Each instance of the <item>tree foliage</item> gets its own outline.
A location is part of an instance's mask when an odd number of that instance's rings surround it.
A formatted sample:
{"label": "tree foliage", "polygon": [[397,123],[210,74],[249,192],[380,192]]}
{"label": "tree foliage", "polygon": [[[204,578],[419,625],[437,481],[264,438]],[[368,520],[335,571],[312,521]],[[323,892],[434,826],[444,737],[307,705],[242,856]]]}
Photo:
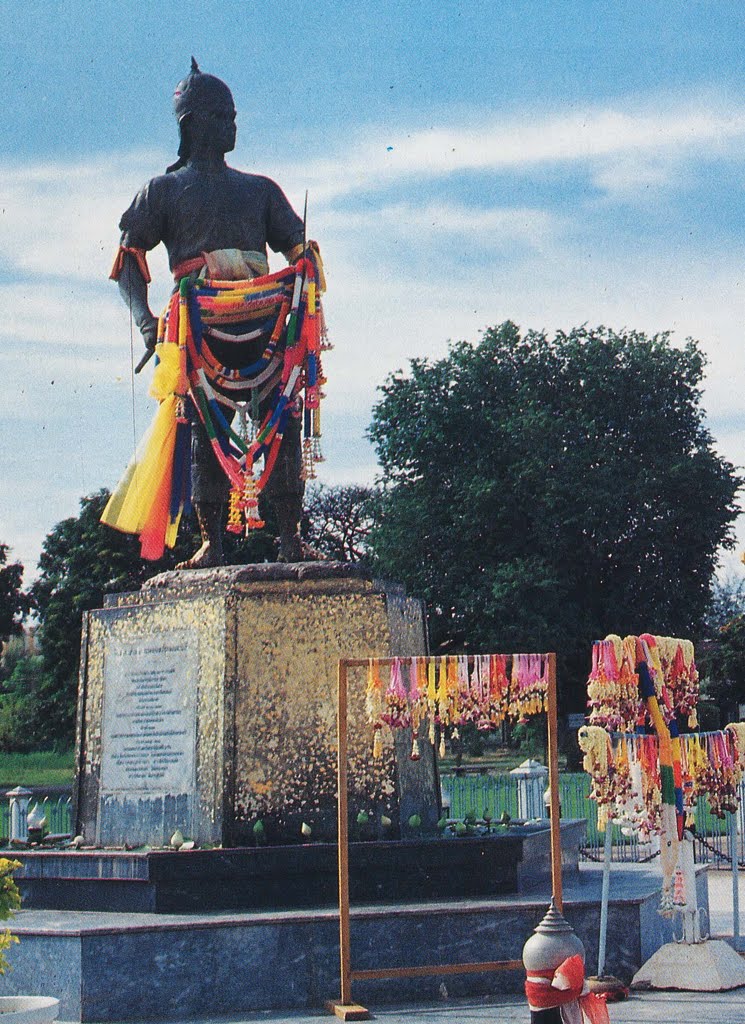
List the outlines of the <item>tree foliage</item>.
{"label": "tree foliage", "polygon": [[37,714],[36,729],[40,745],[71,744],[73,740],[82,615],[86,610],[101,607],[105,593],[138,589],[148,574],[148,565],[140,560],[138,543],[135,538],[124,535],[101,524],[100,517],[109,495],[106,490],[81,498],[79,515],[59,522],[46,537],[39,561],[39,575],[31,588],[31,595],[38,613],[40,626],[38,635],[42,654],[44,674],[37,693]]}
{"label": "tree foliage", "polygon": [[740,613],[719,628],[714,638],[705,644],[698,660],[698,666],[701,672],[704,695],[715,703],[725,718],[733,711],[737,714],[738,705],[745,702],[745,614]]}
{"label": "tree foliage", "polygon": [[730,574],[726,576],[714,578],[712,582],[710,601],[705,613],[704,624],[706,638],[717,638],[720,629],[737,616],[745,614],[745,576]]}
{"label": "tree foliage", "polygon": [[8,563],[9,546],[0,542],[0,643],[7,641],[10,636],[20,632],[22,619],[28,609],[28,602],[21,589],[24,569],[22,564],[18,562]]}
{"label": "tree foliage", "polygon": [[380,518],[371,539],[380,567],[428,600],[435,643],[493,650],[556,649],[574,666],[577,688],[588,663],[591,640],[611,632],[695,635],[706,608],[718,547],[731,545],[738,477],[733,467],[715,453],[700,404],[704,357],[694,340],[674,348],[668,336],[585,327],[552,336],[533,331],[523,334],[510,322],[486,331],[478,344],[454,343],[443,360],[412,360],[409,374],[395,373],[385,383],[370,429],[382,468],[384,488]]}
{"label": "tree foliage", "polygon": [[373,524],[376,494],[373,488],[358,485],[338,486],[326,486],[321,484],[308,489],[305,502],[304,534],[309,544],[321,554],[331,559],[358,563],[364,561],[368,552],[368,539]]}

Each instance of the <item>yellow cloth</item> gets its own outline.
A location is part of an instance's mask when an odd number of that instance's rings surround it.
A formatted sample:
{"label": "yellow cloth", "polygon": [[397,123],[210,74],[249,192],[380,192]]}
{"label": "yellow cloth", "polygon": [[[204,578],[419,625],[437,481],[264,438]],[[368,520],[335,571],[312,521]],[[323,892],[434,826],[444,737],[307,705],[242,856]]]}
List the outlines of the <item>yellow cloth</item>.
{"label": "yellow cloth", "polygon": [[[154,506],[160,496],[163,477],[163,467],[172,463],[176,431],[176,411],[177,397],[172,394],[161,402],[155,417],[138,451],[111,497],[100,520],[121,532],[140,534],[148,523]],[[177,538],[178,520],[174,524],[169,523],[166,531],[165,544],[172,548]]]}
{"label": "yellow cloth", "polygon": [[[150,395],[160,403],[151,425],[132,460],[104,510],[101,521],[114,528],[127,533],[140,534],[151,520],[154,507],[162,500],[163,468],[172,465],[176,433],[176,410],[178,399],[176,392],[180,382],[181,354],[178,345],[159,343],[156,347],[157,362],[149,391]],[[173,548],[178,529],[178,519],[166,525],[165,544]]]}

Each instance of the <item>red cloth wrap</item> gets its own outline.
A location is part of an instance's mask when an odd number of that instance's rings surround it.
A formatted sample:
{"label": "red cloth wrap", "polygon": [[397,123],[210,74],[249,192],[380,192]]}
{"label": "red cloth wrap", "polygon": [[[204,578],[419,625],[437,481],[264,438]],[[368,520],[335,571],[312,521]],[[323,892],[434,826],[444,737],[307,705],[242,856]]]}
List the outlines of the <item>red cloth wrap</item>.
{"label": "red cloth wrap", "polygon": [[111,272],[109,276],[111,280],[118,281],[123,269],[125,253],[130,254],[135,260],[142,276],[147,285],[152,281],[147,262],[146,253],[144,249],[126,246],[120,246],[117,252]]}
{"label": "red cloth wrap", "polygon": [[205,265],[206,261],[205,253],[200,256],[183,261],[174,268],[172,272],[174,279],[178,282],[184,277],[189,275],[194,271],[199,271]]}
{"label": "red cloth wrap", "polygon": [[[574,1001],[578,1001],[585,1017],[591,1024],[610,1024],[606,1001],[602,996],[587,992],[583,995],[584,983],[584,964],[579,954],[567,959],[553,971],[530,971],[530,976],[545,978],[553,983],[548,985],[526,980],[525,985],[526,996],[531,1007],[539,1010],[556,1008]],[[560,975],[569,984],[569,988],[558,988],[553,984]]]}

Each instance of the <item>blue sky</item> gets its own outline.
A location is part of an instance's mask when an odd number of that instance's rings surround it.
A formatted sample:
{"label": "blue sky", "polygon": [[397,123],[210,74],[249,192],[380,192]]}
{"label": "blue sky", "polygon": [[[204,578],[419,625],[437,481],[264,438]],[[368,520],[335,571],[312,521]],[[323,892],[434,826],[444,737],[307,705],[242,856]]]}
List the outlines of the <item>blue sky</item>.
{"label": "blue sky", "polygon": [[[377,385],[413,356],[445,354],[448,339],[477,339],[482,328],[511,318],[525,328],[557,329],[585,322],[697,337],[710,358],[704,403],[719,450],[737,464],[745,464],[745,365],[742,255],[745,157],[745,9],[737,2],[439,2],[225,2],[213,4],[106,2],[0,2],[3,104],[0,108],[0,278],[2,374],[0,378],[0,537],[32,575],[44,535],[61,518],[76,513],[79,496],[115,483],[152,414],[145,372],[131,390],[130,320],[107,276],[117,241],[117,219],[139,186],[173,160],[178,146],[170,96],[194,52],[203,69],[222,77],[232,87],[239,114],[234,166],[274,176],[299,209],[309,188],[309,232],[320,241],[330,281],[326,309],[335,347],[329,355],[324,478],[329,483],[372,480],[375,456],[364,438]],[[152,258],[154,308],[163,304],[170,286],[163,254]]]}

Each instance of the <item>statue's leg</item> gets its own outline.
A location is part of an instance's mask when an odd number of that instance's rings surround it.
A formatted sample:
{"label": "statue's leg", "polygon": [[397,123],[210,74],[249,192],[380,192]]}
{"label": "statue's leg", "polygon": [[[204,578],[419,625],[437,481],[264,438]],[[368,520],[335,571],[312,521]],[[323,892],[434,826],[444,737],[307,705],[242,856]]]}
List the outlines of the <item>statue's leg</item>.
{"label": "statue's leg", "polygon": [[532,1024],[562,1024],[561,1010],[558,1007],[544,1010],[537,1010],[531,1011],[530,1018]]}
{"label": "statue's leg", "polygon": [[278,560],[285,562],[297,562],[303,560],[303,547],[300,536],[300,523],[303,507],[303,500],[305,485],[302,472],[301,419],[289,417],[273,471],[264,489],[263,493],[275,514],[279,533],[279,547]]}
{"label": "statue's leg", "polygon": [[177,568],[201,568],[222,565],[224,560],[222,540],[224,526],[225,508],[229,492],[229,483],[215,456],[201,421],[196,418],[192,425],[191,471],[192,475],[192,501],[200,529],[202,544],[193,556],[184,562],[178,564]]}

